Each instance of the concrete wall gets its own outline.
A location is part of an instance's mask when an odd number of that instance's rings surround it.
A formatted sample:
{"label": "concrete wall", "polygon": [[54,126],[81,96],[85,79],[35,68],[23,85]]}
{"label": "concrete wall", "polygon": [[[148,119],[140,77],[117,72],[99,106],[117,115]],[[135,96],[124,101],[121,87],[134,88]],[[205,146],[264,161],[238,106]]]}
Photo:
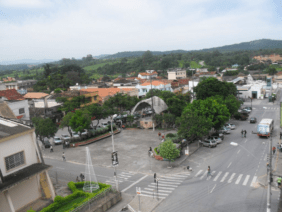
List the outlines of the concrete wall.
{"label": "concrete wall", "polygon": [[168,80],[173,80],[177,79],[186,78],[186,72],[185,70],[183,71],[168,71]]}
{"label": "concrete wall", "polygon": [[[16,116],[24,115],[22,119],[27,120],[31,119],[30,118],[29,109],[28,100],[21,100],[23,101],[9,102],[7,100],[7,103],[12,110]],[[24,113],[20,114],[19,111],[20,108],[24,108]]]}
{"label": "concrete wall", "polygon": [[41,197],[40,187],[38,177],[39,179],[39,176],[35,176],[29,179],[30,180],[25,181],[10,189],[9,190],[9,194],[10,196],[15,209],[16,210],[21,208],[27,205]]}
{"label": "concrete wall", "polygon": [[[31,133],[6,141],[0,143],[0,167],[2,171],[3,176],[5,176],[31,165],[35,163],[38,163],[36,153],[35,147],[31,137],[34,133]],[[16,153],[20,152],[24,150],[25,164],[10,170],[7,173],[6,169],[5,162],[5,157],[9,156]]]}
{"label": "concrete wall", "polygon": [[[141,86],[143,85],[138,85],[135,87],[139,90],[138,91],[139,96],[145,96],[150,89],[151,89],[151,85]],[[156,86],[152,85],[152,89],[165,90],[173,92],[171,91],[173,91],[171,87],[171,84],[168,84],[164,85],[163,84]],[[144,88],[147,91],[143,91]]]}

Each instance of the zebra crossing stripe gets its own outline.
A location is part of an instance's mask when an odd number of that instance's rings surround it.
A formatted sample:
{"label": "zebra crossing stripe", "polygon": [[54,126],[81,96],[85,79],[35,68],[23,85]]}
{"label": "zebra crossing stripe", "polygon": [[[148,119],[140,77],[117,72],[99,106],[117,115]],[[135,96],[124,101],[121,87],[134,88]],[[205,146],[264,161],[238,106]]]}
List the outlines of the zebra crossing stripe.
{"label": "zebra crossing stripe", "polygon": [[[162,189],[171,190],[175,190],[175,188],[164,187],[162,186],[158,186],[158,188]],[[150,185],[147,186],[151,188],[156,188],[156,186]]]}
{"label": "zebra crossing stripe", "polygon": [[143,193],[147,194],[145,193],[149,194],[153,194],[158,195],[167,196],[170,194],[165,194],[152,192],[141,190],[141,193]]}
{"label": "zebra crossing stripe", "polygon": [[221,170],[214,179],[213,181],[217,181],[217,180],[222,173]]}
{"label": "zebra crossing stripe", "polygon": [[201,172],[204,170],[201,170],[194,176],[197,177],[201,174]]}
{"label": "zebra crossing stripe", "polygon": [[247,184],[250,177],[250,175],[247,175],[243,183],[244,186]]}
{"label": "zebra crossing stripe", "polygon": [[[174,185],[170,185],[166,184],[158,183],[158,186],[162,186],[171,187],[177,188],[179,186]],[[150,184],[156,185],[156,183],[152,183]]]}
{"label": "zebra crossing stripe", "polygon": [[240,174],[237,179],[235,183],[235,184],[239,184],[240,181],[243,175],[244,174]]}
{"label": "zebra crossing stripe", "polygon": [[160,181],[174,182],[180,182],[180,183],[184,180],[180,180],[168,179],[161,178]]}
{"label": "zebra crossing stripe", "polygon": [[160,180],[159,183],[163,183],[167,184],[178,185],[182,183],[174,182],[169,182]]}
{"label": "zebra crossing stripe", "polygon": [[204,179],[202,178],[207,175],[207,171],[203,172],[205,173],[200,177],[200,179]]}
{"label": "zebra crossing stripe", "polygon": [[252,182],[251,181],[251,186],[254,187],[254,183],[256,182],[257,178],[257,176],[254,176]]}
{"label": "zebra crossing stripe", "polygon": [[[158,189],[158,192],[162,192],[171,193],[173,191],[162,190]],[[155,189],[148,188],[144,188],[145,190],[154,191]]]}
{"label": "zebra crossing stripe", "polygon": [[231,183],[233,179],[236,174],[237,173],[233,173],[230,178],[229,177],[228,183]]}
{"label": "zebra crossing stripe", "polygon": [[165,176],[161,178],[173,179],[182,180],[184,180],[182,179],[187,177],[171,177]]}
{"label": "zebra crossing stripe", "polygon": [[[149,197],[153,198],[157,196],[143,194],[138,194],[141,196]],[[162,197],[158,196],[159,199],[165,199],[165,197]]]}
{"label": "zebra crossing stripe", "polygon": [[229,174],[229,172],[226,172],[224,176],[223,177],[220,182],[223,182],[225,179]]}

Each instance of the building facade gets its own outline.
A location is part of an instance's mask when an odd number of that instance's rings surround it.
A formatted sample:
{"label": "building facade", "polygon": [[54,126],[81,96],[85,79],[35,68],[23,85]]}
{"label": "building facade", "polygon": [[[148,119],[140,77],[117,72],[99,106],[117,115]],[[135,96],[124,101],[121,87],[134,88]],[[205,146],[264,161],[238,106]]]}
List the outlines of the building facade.
{"label": "building facade", "polygon": [[186,78],[186,70],[182,69],[171,69],[167,71],[168,75],[168,80],[173,80]]}
{"label": "building facade", "polygon": [[142,97],[146,96],[146,94],[151,90],[151,86],[153,90],[154,89],[165,91],[165,90],[167,91],[171,91],[172,93],[173,89],[171,87],[171,83],[167,83],[159,81],[152,81],[152,86],[150,82],[146,82],[142,84],[138,84],[136,87],[138,90],[139,98]]}
{"label": "building facade", "polygon": [[21,210],[27,207],[31,204],[42,199],[49,200],[54,200],[55,196],[55,192],[51,181],[47,171],[51,166],[45,164],[37,143],[34,128],[0,117],[0,168],[1,172],[0,177],[0,212],[13,212]]}
{"label": "building facade", "polygon": [[19,101],[7,101],[8,106],[9,106],[17,118],[18,119],[26,120],[30,120],[29,107],[28,100],[23,100]]}

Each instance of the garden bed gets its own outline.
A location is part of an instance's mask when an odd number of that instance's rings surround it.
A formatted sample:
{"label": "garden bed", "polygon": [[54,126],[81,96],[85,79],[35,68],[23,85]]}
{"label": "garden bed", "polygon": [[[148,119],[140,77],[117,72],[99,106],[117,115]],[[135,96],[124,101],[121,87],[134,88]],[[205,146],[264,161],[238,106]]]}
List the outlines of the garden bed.
{"label": "garden bed", "polygon": [[[71,143],[70,146],[71,147],[76,147],[80,146],[87,145],[89,144],[97,141],[111,136],[111,134],[112,133],[108,132],[102,135],[100,135],[96,137],[94,137],[85,141],[80,141],[75,143]],[[118,129],[114,131],[114,134],[116,134],[120,133],[120,129],[119,131]]]}

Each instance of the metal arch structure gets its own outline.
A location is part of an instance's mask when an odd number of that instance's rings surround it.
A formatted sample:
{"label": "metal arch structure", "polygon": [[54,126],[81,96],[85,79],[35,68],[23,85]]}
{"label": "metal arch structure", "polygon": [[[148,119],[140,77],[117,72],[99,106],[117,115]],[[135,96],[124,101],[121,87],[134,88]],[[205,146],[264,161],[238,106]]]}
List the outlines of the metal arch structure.
{"label": "metal arch structure", "polygon": [[154,96],[151,98],[149,98],[141,101],[136,104],[131,113],[132,116],[136,110],[139,110],[149,106],[152,107],[152,99],[153,97],[153,109],[156,114],[159,114],[164,111],[168,109],[168,107],[164,101],[160,98],[156,96]]}

